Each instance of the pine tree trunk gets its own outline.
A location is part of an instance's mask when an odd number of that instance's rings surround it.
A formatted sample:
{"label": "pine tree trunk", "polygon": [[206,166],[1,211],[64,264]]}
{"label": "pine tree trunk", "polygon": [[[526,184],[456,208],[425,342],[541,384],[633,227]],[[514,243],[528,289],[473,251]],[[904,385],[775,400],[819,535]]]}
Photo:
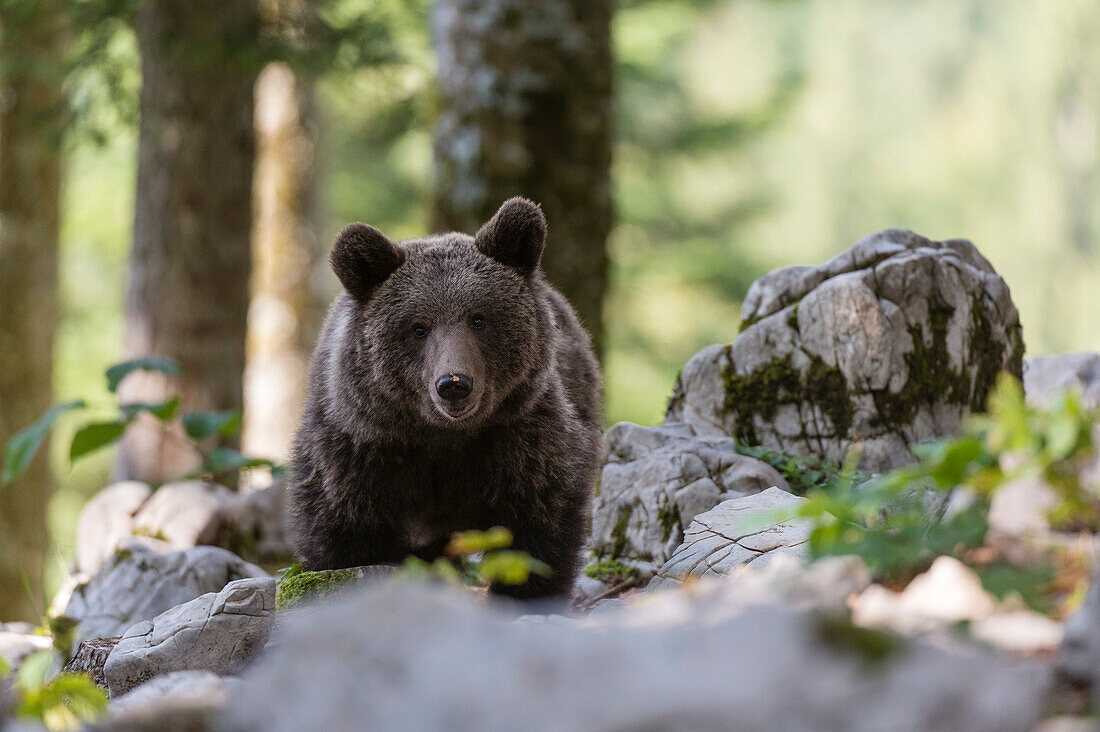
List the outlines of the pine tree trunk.
{"label": "pine tree trunk", "polygon": [[[131,255],[125,350],[126,357],[154,354],[176,358],[186,370],[177,387],[185,409],[218,410],[241,409],[249,283],[252,182],[254,160],[253,93],[257,72],[242,52],[258,37],[259,17],[256,0],[148,0],[139,11],[137,26],[142,66],[141,115],[135,220]],[[122,477],[155,481],[179,475],[195,465],[196,455],[174,434],[148,421],[129,432],[120,453],[117,473]],[[128,400],[157,401],[173,390],[159,377],[140,373],[125,382],[123,397]]]}
{"label": "pine tree trunk", "polygon": [[549,237],[542,264],[551,281],[571,300],[599,347],[602,340],[602,301],[607,282],[606,240],[612,220],[609,174],[612,142],[610,22],[614,3],[606,0],[439,0],[434,17],[434,41],[438,56],[442,111],[435,133],[436,193],[433,228],[473,231],[510,195],[524,195],[542,204],[549,223]]}
{"label": "pine tree trunk", "polygon": [[312,84],[298,77],[283,63],[272,63],[263,70],[257,83],[255,123],[258,149],[254,195],[256,218],[254,223],[252,293],[249,315],[247,368],[245,374],[245,424],[242,439],[246,453],[284,461],[303,403],[309,360],[325,308],[314,285],[314,275],[323,257],[318,238],[315,150],[317,116]]}
{"label": "pine tree trunk", "polygon": [[[58,240],[61,167],[59,145],[62,104],[60,56],[65,38],[63,16],[56,2],[35,0],[17,24],[8,17],[0,28],[0,170],[0,449],[13,434],[30,425],[50,407],[52,396],[53,343],[58,317]],[[43,607],[42,574],[47,545],[46,510],[52,487],[47,459],[43,449],[20,480],[0,489],[0,620],[34,620]]]}

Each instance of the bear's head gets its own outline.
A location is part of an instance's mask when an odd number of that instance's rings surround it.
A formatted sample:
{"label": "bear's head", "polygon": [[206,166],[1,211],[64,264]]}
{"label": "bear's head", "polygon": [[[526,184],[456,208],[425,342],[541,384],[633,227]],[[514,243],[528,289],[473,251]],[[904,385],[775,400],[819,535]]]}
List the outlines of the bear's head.
{"label": "bear's head", "polygon": [[[429,426],[460,430],[471,430],[522,406],[544,387],[542,375],[554,332],[548,308],[539,299],[542,275],[538,267],[546,236],[546,221],[539,206],[518,196],[507,201],[475,236],[453,233],[395,243],[373,227],[353,223],[340,233],[331,256],[331,264],[349,296],[349,316],[352,329],[342,334],[342,371],[354,379],[353,390],[371,395],[369,402],[375,408],[382,402],[387,417],[404,417]],[[356,399],[364,408],[369,401]]]}

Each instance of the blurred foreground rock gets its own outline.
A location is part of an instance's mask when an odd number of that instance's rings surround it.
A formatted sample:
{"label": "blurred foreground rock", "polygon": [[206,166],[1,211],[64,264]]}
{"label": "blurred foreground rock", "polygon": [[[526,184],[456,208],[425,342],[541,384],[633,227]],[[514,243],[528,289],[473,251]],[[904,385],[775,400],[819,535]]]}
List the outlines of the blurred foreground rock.
{"label": "blurred foreground rock", "polygon": [[564,623],[514,623],[506,613],[449,588],[405,583],[378,583],[332,604],[296,613],[260,661],[244,675],[244,684],[213,728],[223,730],[390,729],[512,730],[575,729],[817,730],[822,728],[868,730],[906,729],[1029,730],[1040,717],[1048,675],[1041,665],[1011,662],[977,649],[964,656],[871,631],[854,629],[845,622],[777,605],[749,608],[735,618],[705,623],[693,616],[664,618],[662,622],[631,622],[631,607],[603,617],[598,627]]}
{"label": "blurred foreground rock", "polygon": [[158,615],[151,621],[144,621],[130,627],[112,651],[103,670],[112,697],[124,694],[149,679],[176,671],[194,670],[226,675],[238,673],[266,641],[274,622],[275,602],[275,580],[269,577],[253,577],[230,582],[219,592],[206,594]]}
{"label": "blurred foreground rock", "polygon": [[911,461],[909,446],[919,441],[956,434],[965,415],[981,410],[1000,370],[1021,375],[1023,347],[1019,318],[1005,283],[969,241],[931,241],[908,231],[888,230],[867,237],[822,266],[791,266],[764,275],[751,286],[742,308],[743,331],[730,346],[711,346],[696,354],[684,368],[671,399],[666,421],[688,422],[701,431],[741,437],[751,444],[842,462],[855,441],[862,445],[861,467],[880,472]]}
{"label": "blurred foreground rock", "polygon": [[222,677],[207,671],[176,671],[153,679],[112,701],[108,720],[101,727],[106,730],[121,732],[125,730],[167,732],[191,732],[208,729],[210,717],[227,705],[232,694],[238,689],[241,682],[233,677]]}
{"label": "blurred foreground rock", "polygon": [[671,557],[684,538],[684,529],[699,514],[709,510],[725,500],[755,494],[774,486],[787,491],[787,483],[774,468],[758,460],[737,453],[733,439],[711,434],[701,435],[690,425],[670,424],[649,428],[620,422],[607,433],[608,454],[595,504],[593,546],[596,557],[616,560],[638,569],[646,580]]}

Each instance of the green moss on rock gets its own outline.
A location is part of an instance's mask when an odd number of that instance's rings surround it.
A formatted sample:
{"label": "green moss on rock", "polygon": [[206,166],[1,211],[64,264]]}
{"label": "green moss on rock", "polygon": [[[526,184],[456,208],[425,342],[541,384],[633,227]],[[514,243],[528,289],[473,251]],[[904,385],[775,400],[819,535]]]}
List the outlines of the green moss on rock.
{"label": "green moss on rock", "polygon": [[638,569],[613,559],[603,559],[587,566],[584,571],[587,576],[611,586],[617,585],[628,579],[635,577],[640,573]]}
{"label": "green moss on rock", "polygon": [[839,369],[825,363],[819,356],[811,356],[809,366],[804,375],[793,366],[791,356],[787,355],[745,375],[738,375],[732,361],[725,371],[725,409],[734,416],[734,436],[751,444],[759,444],[755,430],[754,418],[758,416],[765,422],[772,422],[779,406],[785,404],[806,404],[816,408],[830,420],[837,435],[846,434],[852,423],[852,407],[847,381]]}
{"label": "green moss on rock", "polygon": [[662,541],[668,541],[675,531],[679,537],[683,535],[683,526],[681,514],[678,506],[666,497],[665,497],[658,507],[657,515],[659,524],[662,528]]}
{"label": "green moss on rock", "polygon": [[622,555],[628,545],[627,531],[634,508],[633,504],[621,508],[615,524],[611,532],[613,543],[611,551],[611,559],[616,559]]}
{"label": "green moss on rock", "polygon": [[305,601],[330,597],[357,580],[358,573],[356,569],[307,571],[285,577],[278,585],[276,600],[276,610],[283,610],[294,607]]}

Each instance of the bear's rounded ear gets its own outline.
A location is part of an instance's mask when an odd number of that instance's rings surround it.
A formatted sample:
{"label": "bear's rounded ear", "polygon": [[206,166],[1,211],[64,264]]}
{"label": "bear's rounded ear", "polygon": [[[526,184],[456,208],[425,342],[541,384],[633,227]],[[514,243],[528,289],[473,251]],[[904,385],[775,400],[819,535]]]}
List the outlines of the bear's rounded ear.
{"label": "bear's rounded ear", "polygon": [[404,255],[399,248],[376,228],[360,223],[354,223],[344,228],[338,236],[330,258],[331,266],[347,292],[357,300],[366,301],[376,287],[386,280],[404,260]]}
{"label": "bear's rounded ear", "polygon": [[543,249],[547,232],[546,220],[538,204],[521,197],[513,197],[503,203],[499,210],[475,235],[475,244],[480,251],[495,260],[529,274],[537,268]]}

